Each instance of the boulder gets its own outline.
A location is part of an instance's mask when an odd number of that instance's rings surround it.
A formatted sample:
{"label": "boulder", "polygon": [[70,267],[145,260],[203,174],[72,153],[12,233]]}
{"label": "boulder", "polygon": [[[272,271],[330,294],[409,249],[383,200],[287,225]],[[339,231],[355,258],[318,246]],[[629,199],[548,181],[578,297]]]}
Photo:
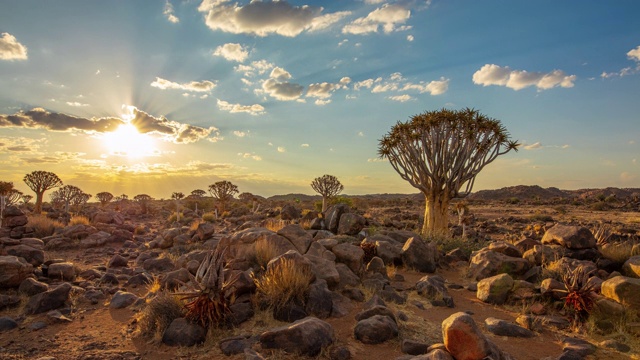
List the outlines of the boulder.
{"label": "boulder", "polygon": [[198,238],[200,241],[204,241],[211,238],[213,235],[215,231],[215,226],[213,223],[209,222],[204,222],[199,224],[196,230],[196,234]]}
{"label": "boulder", "polygon": [[601,286],[601,292],[603,296],[616,301],[624,305],[628,306],[637,311],[640,310],[640,295],[640,279],[633,278],[622,276],[617,276],[603,282]]}
{"label": "boulder", "polygon": [[291,242],[291,243],[300,254],[306,254],[313,240],[312,235],[303,229],[300,225],[296,224],[292,224],[284,227],[277,232],[277,234],[285,238]]}
{"label": "boulder", "polygon": [[11,330],[18,327],[18,326],[17,322],[13,319],[9,317],[0,317],[0,333]]}
{"label": "boulder", "polygon": [[363,269],[364,265],[363,261],[364,257],[364,251],[358,246],[348,243],[340,243],[332,248],[331,250],[336,256],[336,261],[344,264],[348,266],[350,270],[356,274],[360,274]]}
{"label": "boulder", "polygon": [[512,360],[511,356],[503,352],[487,338],[482,333],[470,315],[463,312],[454,313],[442,322],[442,332],[445,346],[449,353],[457,360],[478,360],[488,358],[495,360]]}
{"label": "boulder", "polygon": [[393,264],[398,265],[402,264],[402,244],[392,240],[391,241],[377,240],[375,242],[377,256],[381,258],[385,264]]}
{"label": "boulder", "polygon": [[173,320],[164,332],[162,338],[163,343],[170,346],[193,346],[204,342],[206,337],[207,330],[199,325],[188,322],[185,318],[178,318]]}
{"label": "boulder", "polygon": [[128,263],[128,259],[118,254],[115,254],[109,261],[107,266],[108,268],[123,267],[127,267]]}
{"label": "boulder", "polygon": [[310,285],[307,299],[305,309],[308,314],[315,316],[321,319],[328,318],[332,313],[333,304],[332,297],[332,293],[329,289],[325,280],[318,279]]}
{"label": "boulder", "polygon": [[339,225],[337,231],[338,234],[352,235],[356,235],[365,227],[366,223],[366,219],[362,215],[351,213],[344,213],[340,216]]}
{"label": "boulder", "polygon": [[148,271],[153,272],[164,272],[172,270],[176,267],[173,262],[169,257],[165,257],[161,258],[153,258],[145,260],[143,264],[143,268]]}
{"label": "boulder", "polygon": [[500,253],[489,250],[485,248],[474,252],[471,255],[469,269],[469,276],[476,280],[480,280],[489,277],[503,273],[507,273],[511,275],[523,275],[532,265],[526,260],[522,258],[513,257]]}
{"label": "boulder", "polygon": [[623,265],[622,269],[623,273],[627,276],[636,278],[640,278],[640,255],[630,257]]}
{"label": "boulder", "polygon": [[28,245],[22,244],[19,245],[6,247],[5,250],[8,255],[10,255],[23,258],[29,263],[35,267],[37,267],[44,263],[45,254],[42,248],[38,249]]}
{"label": "boulder", "polygon": [[515,246],[504,241],[496,241],[489,244],[488,249],[489,250],[501,253],[508,256],[515,257],[522,257],[522,253],[519,248]]}
{"label": "boulder", "polygon": [[48,277],[52,279],[60,279],[68,281],[72,281],[75,280],[76,275],[75,271],[74,264],[69,262],[61,262],[59,263],[53,263],[48,266]]}
{"label": "boulder", "polygon": [[33,266],[25,261],[24,259],[13,256],[0,256],[0,289],[18,287],[24,279],[25,279],[33,273]]}
{"label": "boulder", "polygon": [[317,279],[321,279],[326,281],[329,288],[332,289],[336,288],[340,282],[340,275],[336,267],[335,262],[316,256],[307,254],[303,256],[311,262],[311,269],[315,275]]}
{"label": "boulder", "polygon": [[342,204],[337,204],[328,208],[325,212],[325,225],[328,230],[337,235],[340,220],[343,214],[349,213],[350,209],[348,205]]}
{"label": "boulder", "polygon": [[521,337],[528,338],[536,335],[530,330],[515,324],[496,318],[490,317],[485,319],[485,323],[487,330],[495,335],[501,336],[514,337]]}
{"label": "boulder", "polygon": [[446,287],[444,278],[438,275],[427,275],[420,279],[416,284],[416,289],[418,294],[429,299],[432,303],[432,305],[442,305],[454,308],[454,302]]}
{"label": "boulder", "polygon": [[314,317],[307,317],[284,326],[268,330],[260,335],[260,343],[263,349],[281,349],[288,353],[310,356],[316,356],[326,347],[332,344],[335,340],[334,330],[332,326],[326,322]]}
{"label": "boulder", "polygon": [[92,234],[85,238],[80,241],[80,246],[84,248],[93,248],[105,245],[109,241],[111,234],[107,232],[103,231],[99,231]]}
{"label": "boulder", "polygon": [[32,278],[27,278],[23,281],[22,281],[18,289],[19,292],[27,295],[32,296],[44,292],[48,290],[48,284],[40,282]]}
{"label": "boulder", "polygon": [[25,314],[29,315],[42,313],[62,307],[68,299],[72,286],[72,285],[66,282],[50,290],[40,293],[29,298],[24,310]]}
{"label": "boulder", "polygon": [[112,297],[111,301],[108,308],[115,309],[119,309],[127,307],[131,305],[136,302],[139,298],[135,294],[123,291],[117,291]]}
{"label": "boulder", "polygon": [[431,273],[435,272],[438,259],[438,251],[435,243],[425,243],[420,237],[412,237],[405,242],[402,251],[402,258],[404,265],[415,270],[426,273]]}
{"label": "boulder", "polygon": [[547,230],[541,240],[542,244],[559,245],[569,249],[587,249],[596,248],[597,241],[589,229],[584,227],[579,226],[556,224],[556,225]]}
{"label": "boulder", "polygon": [[121,225],[124,223],[124,218],[121,214],[114,211],[100,211],[95,214],[92,219],[92,222],[95,223],[114,224]]}
{"label": "boulder", "polygon": [[396,338],[398,335],[398,327],[396,322],[388,316],[380,315],[375,315],[359,321],[354,328],[354,335],[356,339],[366,344],[378,344]]}
{"label": "boulder", "polygon": [[477,287],[477,293],[476,295],[478,299],[484,302],[499,305],[501,305],[505,303],[514,285],[514,280],[507,274],[502,274],[487,278],[486,278],[478,282]]}
{"label": "boulder", "polygon": [[281,219],[286,221],[291,220],[296,220],[300,218],[301,216],[301,210],[290,204],[285,204],[282,208],[280,212]]}

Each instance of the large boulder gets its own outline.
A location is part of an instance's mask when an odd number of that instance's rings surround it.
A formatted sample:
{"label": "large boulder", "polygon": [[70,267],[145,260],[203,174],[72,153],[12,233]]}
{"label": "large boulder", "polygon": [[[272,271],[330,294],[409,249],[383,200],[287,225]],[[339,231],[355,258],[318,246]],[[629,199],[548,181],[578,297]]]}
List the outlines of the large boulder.
{"label": "large boulder", "polygon": [[40,266],[44,261],[45,255],[43,249],[38,249],[28,245],[20,244],[21,245],[10,246],[4,249],[8,255],[11,255],[24,258],[27,262],[36,267]]}
{"label": "large boulder", "polygon": [[532,265],[526,260],[522,258],[513,257],[497,252],[486,249],[481,249],[481,250],[473,252],[470,259],[469,276],[476,280],[480,280],[489,277],[497,275],[501,273],[507,273],[511,275],[523,275]]}
{"label": "large boulder", "polygon": [[366,223],[366,219],[362,215],[351,213],[345,213],[340,216],[339,225],[337,231],[338,234],[352,235],[356,235],[365,227]]}
{"label": "large boulder", "polygon": [[313,240],[312,235],[306,231],[300,225],[296,224],[292,224],[284,227],[277,232],[277,234],[289,240],[299,253],[304,254],[307,252]]}
{"label": "large boulder", "polygon": [[340,220],[343,214],[349,213],[350,209],[348,205],[342,204],[337,204],[330,207],[325,211],[325,215],[324,217],[325,221],[325,225],[328,230],[337,235]]}
{"label": "large boulder", "polygon": [[184,318],[177,318],[172,321],[163,334],[162,341],[165,344],[171,346],[192,346],[205,342],[207,330],[199,325],[191,323]]}
{"label": "large boulder", "polygon": [[124,217],[120,213],[113,211],[100,211],[95,214],[92,219],[92,223],[98,223],[111,224],[122,225],[124,222]]}
{"label": "large boulder", "polygon": [[269,330],[260,335],[260,343],[263,348],[268,349],[281,349],[288,353],[310,356],[316,356],[326,347],[332,344],[335,340],[334,329],[330,324],[314,317],[307,317],[287,325]]}
{"label": "large boulder", "polygon": [[579,226],[556,224],[556,225],[547,230],[541,240],[542,244],[559,245],[569,249],[587,249],[596,248],[597,241],[589,229]]}
{"label": "large boulder", "polygon": [[622,276],[617,276],[603,282],[601,286],[601,291],[602,295],[638,311],[640,310],[640,279],[633,278]]}
{"label": "large boulder", "polygon": [[105,231],[98,231],[88,236],[80,241],[81,247],[86,248],[92,248],[101,246],[106,244],[111,238],[111,234]]}
{"label": "large boulder", "polygon": [[625,275],[630,276],[628,277],[640,278],[640,255],[630,257],[623,265],[622,269]]}
{"label": "large boulder", "polygon": [[438,275],[427,275],[420,279],[416,284],[416,290],[418,294],[430,300],[433,305],[445,305],[449,307],[454,307],[454,301],[446,287],[444,278]]}
{"label": "large boulder", "polygon": [[24,259],[13,256],[0,256],[0,288],[7,288],[18,287],[22,281],[33,273],[33,266],[25,261]]}
{"label": "large boulder", "polygon": [[66,282],[52,289],[30,297],[25,307],[25,314],[29,315],[42,313],[62,307],[69,297],[69,293],[72,289],[72,285]]}
{"label": "large boulder", "polygon": [[329,288],[334,289],[340,282],[340,275],[336,267],[335,262],[324,258],[312,255],[306,254],[304,257],[310,261],[312,265],[311,268],[317,279],[321,279],[326,281]]}
{"label": "large boulder", "polygon": [[360,274],[363,269],[364,265],[364,251],[358,246],[348,243],[340,243],[332,248],[331,251],[335,254],[336,258],[336,262],[344,263],[346,265],[356,274]]}
{"label": "large boulder", "polygon": [[435,272],[439,254],[435,243],[425,243],[420,237],[412,237],[406,241],[402,249],[402,258],[404,265],[415,270],[426,273],[431,273]]}
{"label": "large boulder", "polygon": [[60,279],[64,280],[71,281],[75,280],[76,274],[74,264],[69,262],[62,262],[58,263],[53,263],[48,266],[48,277],[52,279]]}
{"label": "large boulder", "polygon": [[286,221],[291,220],[296,220],[300,218],[301,216],[301,210],[290,204],[288,204],[283,206],[280,212],[281,219]]}
{"label": "large boulder", "polygon": [[397,324],[391,317],[383,315],[375,315],[359,321],[354,328],[354,337],[358,340],[366,344],[378,344],[396,338],[399,332]]}
{"label": "large boulder", "polygon": [[495,335],[501,336],[514,337],[523,337],[527,338],[535,336],[535,333],[530,330],[513,323],[503,320],[491,317],[485,319],[485,323],[487,330]]}
{"label": "large boulder", "polygon": [[377,256],[381,258],[385,264],[391,264],[400,265],[402,262],[402,244],[392,240],[388,241],[380,240],[376,240],[375,243]]}
{"label": "large boulder", "polygon": [[477,293],[476,295],[478,299],[484,302],[499,305],[501,305],[505,303],[514,285],[514,280],[507,274],[500,274],[495,276],[483,279],[477,283]]}
{"label": "large boulder", "polygon": [[213,223],[209,222],[204,222],[199,224],[196,230],[196,235],[200,241],[204,241],[211,238],[213,235],[215,231],[215,226]]}
{"label": "large boulder", "polygon": [[442,322],[442,331],[445,347],[456,360],[480,360],[486,358],[496,360],[512,360],[511,356],[503,352],[485,336],[483,334],[469,314],[462,312],[454,313]]}

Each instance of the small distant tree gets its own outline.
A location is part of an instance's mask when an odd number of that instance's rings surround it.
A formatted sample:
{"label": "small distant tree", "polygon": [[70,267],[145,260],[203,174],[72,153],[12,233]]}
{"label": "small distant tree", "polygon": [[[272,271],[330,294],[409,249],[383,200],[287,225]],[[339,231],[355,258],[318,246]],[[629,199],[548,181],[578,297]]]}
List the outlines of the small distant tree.
{"label": "small distant tree", "polygon": [[33,198],[33,196],[28,194],[23,194],[22,197],[22,201],[24,205],[27,205]]}
{"label": "small distant tree", "polygon": [[142,209],[142,214],[147,214],[148,212],[148,203],[154,199],[150,196],[146,194],[139,194],[135,196],[134,196],[133,200],[139,203]]}
{"label": "small distant tree", "polygon": [[71,205],[75,206],[77,213],[81,212],[88,201],[92,196],[91,194],[86,194],[88,193],[81,192],[71,200]]}
{"label": "small distant tree", "polygon": [[320,194],[323,198],[322,203],[322,212],[326,211],[328,204],[327,200],[339,194],[344,188],[344,187],[336,177],[332,175],[325,175],[316,178],[312,181],[311,186],[313,190]]}
{"label": "small distant tree", "polygon": [[104,207],[115,197],[109,192],[100,192],[95,195],[95,196],[101,204],[102,207]]}
{"label": "small distant tree", "polygon": [[9,206],[15,203],[20,199],[23,194],[19,190],[15,189],[13,183],[11,182],[0,181],[0,220],[2,220],[4,215],[4,210]]}
{"label": "small distant tree", "polygon": [[195,211],[196,215],[198,212],[198,208],[199,200],[201,200],[204,196],[206,193],[204,190],[200,189],[196,189],[191,192],[190,196],[195,202]]}
{"label": "small distant tree", "polygon": [[175,200],[176,208],[176,212],[177,220],[179,223],[180,219],[180,200],[185,197],[184,193],[180,192],[173,192],[171,196],[172,199]]}
{"label": "small distant tree", "polygon": [[234,195],[238,193],[238,187],[230,182],[225,180],[226,181],[220,181],[213,184],[209,185],[208,190],[212,197],[218,201],[220,206],[220,214],[224,213],[226,206],[229,201],[233,199]]}
{"label": "small distant tree", "polygon": [[57,190],[57,194],[60,200],[64,203],[65,207],[65,212],[69,213],[69,207],[72,202],[77,198],[75,197],[81,196],[83,193],[81,189],[75,186],[71,185],[64,185]]}
{"label": "small distant tree", "polygon": [[46,191],[63,185],[62,181],[61,181],[57,175],[51,172],[43,171],[34,171],[24,176],[23,180],[27,185],[30,189],[34,191],[36,195],[36,201],[35,206],[34,213],[40,214],[42,210],[42,206],[43,196]]}
{"label": "small distant tree", "polygon": [[244,192],[240,194],[239,193],[238,197],[243,203],[250,204],[251,206],[251,212],[255,214],[258,210],[260,206],[257,196],[251,193],[247,192]]}
{"label": "small distant tree", "polygon": [[488,117],[473,109],[466,108],[458,111],[445,109],[427,112],[414,116],[407,122],[398,122],[379,142],[379,155],[383,158],[387,158],[394,169],[402,178],[421,191],[426,201],[422,234],[437,233],[446,233],[448,229],[448,209],[451,199],[465,196],[471,192],[476,177],[483,168],[498,157],[512,150],[517,151],[519,144],[511,139],[509,134],[499,121]]}

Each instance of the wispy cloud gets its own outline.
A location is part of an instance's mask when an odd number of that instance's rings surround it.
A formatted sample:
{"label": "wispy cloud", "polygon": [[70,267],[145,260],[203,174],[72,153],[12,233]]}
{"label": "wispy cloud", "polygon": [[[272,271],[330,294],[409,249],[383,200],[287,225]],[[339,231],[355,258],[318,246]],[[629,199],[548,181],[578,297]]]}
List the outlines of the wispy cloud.
{"label": "wispy cloud", "polygon": [[220,110],[227,111],[231,113],[240,113],[244,112],[253,115],[260,115],[265,113],[265,110],[263,106],[259,104],[248,105],[234,104],[218,99],[217,102],[218,107]]}
{"label": "wispy cloud", "polygon": [[12,35],[8,33],[2,33],[2,36],[0,38],[0,60],[7,60],[11,61],[16,60],[28,60],[27,47],[17,41],[17,39]]}
{"label": "wispy cloud", "polygon": [[190,81],[192,82],[182,84],[174,82],[158,77],[156,77],[156,80],[149,85],[163,90],[172,89],[188,91],[195,92],[208,92],[216,87],[216,83],[208,80],[198,81]]}
{"label": "wispy cloud", "polygon": [[249,53],[246,48],[239,44],[235,43],[226,43],[226,44],[219,46],[214,50],[213,55],[216,56],[220,56],[230,61],[234,61],[242,63],[246,60],[249,55]]}
{"label": "wispy cloud", "polygon": [[180,21],[178,17],[174,15],[174,9],[172,4],[167,0],[164,7],[163,13],[167,18],[168,21],[175,24],[176,23]]}
{"label": "wispy cloud", "polygon": [[622,77],[635,74],[640,72],[640,45],[626,53],[627,58],[635,62],[635,66],[626,67],[616,72],[604,72],[600,75],[603,78]]}
{"label": "wispy cloud", "polygon": [[[409,92],[428,93],[434,96],[444,94],[448,89],[449,79],[442,77],[438,80],[434,80],[429,82],[423,81],[416,83],[408,81],[401,73],[397,72],[391,74],[386,80],[381,77],[374,79],[368,79],[357,82],[354,85],[354,90],[371,89],[371,93],[402,92]],[[399,96],[390,96],[389,98],[395,101],[407,101],[411,99],[406,96],[401,95]]]}
{"label": "wispy cloud", "polygon": [[406,5],[398,3],[396,4],[385,4],[381,7],[374,10],[365,17],[358,18],[349,24],[343,27],[342,32],[348,34],[361,34],[376,33],[381,29],[386,33],[390,33],[395,31],[406,30],[412,28],[409,26],[401,26],[411,17],[411,11]]}
{"label": "wispy cloud", "polygon": [[478,85],[487,86],[494,85],[507,87],[517,91],[528,87],[533,86],[540,90],[545,90],[557,87],[569,88],[573,87],[576,79],[576,75],[568,75],[560,70],[554,70],[548,73],[536,72],[529,72],[525,70],[513,70],[508,67],[503,67],[493,64],[486,64],[473,74],[473,82]]}

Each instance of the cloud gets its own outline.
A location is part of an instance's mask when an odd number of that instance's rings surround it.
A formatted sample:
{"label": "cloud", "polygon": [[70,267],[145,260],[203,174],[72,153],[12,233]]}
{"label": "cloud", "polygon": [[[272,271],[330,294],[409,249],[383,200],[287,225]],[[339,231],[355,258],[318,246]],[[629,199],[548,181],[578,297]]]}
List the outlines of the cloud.
{"label": "cloud", "polygon": [[627,57],[632,60],[639,62],[640,62],[640,45],[635,48],[627,52]]}
{"label": "cloud", "polygon": [[535,143],[523,146],[524,149],[527,150],[532,150],[539,149],[543,147],[541,143],[539,142],[537,142]]}
{"label": "cloud", "polygon": [[16,60],[27,60],[28,56],[26,47],[17,41],[17,39],[12,35],[8,33],[2,33],[2,35],[0,38],[0,60],[7,60],[11,61]]}
{"label": "cloud", "polygon": [[168,17],[167,18],[168,21],[175,24],[179,22],[179,18],[174,15],[174,9],[172,4],[167,0],[164,7],[163,14]]}
{"label": "cloud", "polygon": [[[419,93],[428,93],[433,96],[445,93],[448,89],[449,79],[442,77],[438,80],[434,80],[429,82],[421,81],[418,83],[413,83],[404,78],[400,72],[392,73],[386,81],[381,77],[375,79],[368,79],[354,83],[354,90],[359,90],[363,88],[371,89],[371,93],[380,93],[402,91],[402,92],[411,91],[416,91]],[[402,99],[400,96],[394,96],[393,100]]]}
{"label": "cloud", "polygon": [[132,106],[126,107],[130,113],[129,117],[131,118],[130,123],[136,127],[140,133],[153,133],[160,134],[164,140],[173,142],[179,144],[184,144],[196,142],[202,139],[206,139],[212,142],[216,142],[222,139],[219,135],[218,129],[214,127],[205,128],[169,120],[163,117],[158,118],[151,115]]}
{"label": "cloud", "polygon": [[210,29],[237,34],[250,34],[262,37],[272,34],[276,34],[288,37],[294,37],[305,31],[315,31],[324,29],[348,15],[348,12],[344,12],[329,14],[322,14],[322,8],[307,5],[299,6],[294,6],[285,1],[253,1],[245,5],[240,5],[236,2],[231,2],[223,0],[205,0],[199,7],[199,11],[205,13],[205,23]]}
{"label": "cloud", "polygon": [[627,52],[627,58],[637,63],[635,67],[630,66],[624,68],[617,72],[609,72],[611,73],[603,72],[600,77],[603,78],[622,77],[635,74],[640,72],[640,46],[637,47]]}
{"label": "cloud", "polygon": [[335,84],[324,82],[322,83],[318,83],[309,85],[306,95],[308,97],[313,97],[322,99],[326,99],[330,97],[335,90],[342,88],[342,84]]}
{"label": "cloud", "polygon": [[237,131],[237,130],[233,132],[234,135],[241,138],[246,136],[247,135],[246,132],[241,131]]}
{"label": "cloud", "polygon": [[248,152],[246,153],[238,153],[238,155],[246,159],[252,159],[256,161],[261,161],[262,159],[262,157],[253,153],[248,153]]}
{"label": "cloud", "polygon": [[248,51],[241,45],[236,43],[226,43],[226,44],[219,46],[214,50],[213,55],[216,56],[220,56],[230,61],[236,61],[241,63],[244,62],[249,55]]}
{"label": "cloud", "polygon": [[277,150],[279,153],[283,153],[286,152],[286,149],[283,147],[279,146],[278,148],[277,146]]}
{"label": "cloud", "polygon": [[239,65],[234,68],[235,71],[244,73],[244,76],[248,77],[252,77],[256,75],[256,73],[261,75],[274,68],[276,66],[263,59],[263,60],[254,61],[249,65]]}
{"label": "cloud", "polygon": [[539,90],[545,90],[557,87],[569,88],[573,87],[576,79],[576,75],[568,75],[560,70],[554,70],[548,73],[534,72],[530,72],[523,70],[512,70],[508,67],[503,67],[493,64],[486,64],[473,74],[473,82],[476,84],[486,86],[492,85],[505,86],[517,91],[527,87],[534,86]]}
{"label": "cloud", "polygon": [[[263,82],[262,89],[272,97],[284,101],[290,101],[298,99],[302,95],[304,88],[302,85],[288,82],[282,82],[277,79],[286,79],[290,78],[290,74],[280,68],[275,68],[271,74],[271,78]],[[278,71],[280,70],[285,72]]]}
{"label": "cloud", "polygon": [[332,102],[331,101],[330,99],[316,99],[314,103],[319,106],[323,106],[328,104]]}
{"label": "cloud", "polygon": [[384,4],[382,7],[378,8],[371,12],[365,17],[358,18],[349,24],[343,27],[342,32],[349,34],[358,34],[377,33],[380,27],[385,33],[389,33],[400,30],[405,30],[411,27],[406,26],[398,27],[399,24],[403,24],[411,17],[411,11],[403,5],[399,4]]}
{"label": "cloud", "polygon": [[125,123],[122,119],[113,117],[88,119],[59,113],[52,113],[40,108],[35,108],[26,112],[19,112],[13,115],[6,115],[0,114],[0,127],[14,127],[36,129],[45,129],[53,131],[70,131],[77,130],[91,133],[94,132],[110,132],[115,130],[121,125]]}
{"label": "cloud", "polygon": [[406,41],[413,42],[414,40],[414,36],[412,35],[408,35],[406,39],[408,40]]}
{"label": "cloud", "polygon": [[208,92],[216,87],[216,83],[211,81],[206,80],[198,82],[199,81],[192,81],[188,83],[181,84],[157,77],[156,76],[156,80],[149,85],[164,90],[171,89],[175,89],[188,91],[195,92]]}
{"label": "cloud", "polygon": [[404,102],[412,100],[416,100],[414,98],[409,95],[405,94],[403,95],[393,96],[387,97],[393,101]]}
{"label": "cloud", "polygon": [[74,160],[78,160],[79,157],[85,155],[85,153],[75,152],[54,152],[53,154],[44,156],[34,157],[24,157],[19,159],[28,164],[58,163],[61,163],[65,161]]}
{"label": "cloud", "polygon": [[85,107],[90,105],[78,102],[66,102],[67,105],[74,107]]}
{"label": "cloud", "polygon": [[306,143],[304,143],[300,145],[302,146],[300,147],[306,148],[310,147],[310,145]]}
{"label": "cloud", "polygon": [[620,180],[623,182],[631,182],[636,180],[637,176],[628,172],[622,172],[620,175]]}
{"label": "cloud", "polygon": [[218,99],[217,102],[218,107],[220,110],[227,111],[231,113],[239,113],[243,112],[248,113],[252,115],[260,115],[265,113],[263,105],[258,104],[248,105],[234,104]]}

